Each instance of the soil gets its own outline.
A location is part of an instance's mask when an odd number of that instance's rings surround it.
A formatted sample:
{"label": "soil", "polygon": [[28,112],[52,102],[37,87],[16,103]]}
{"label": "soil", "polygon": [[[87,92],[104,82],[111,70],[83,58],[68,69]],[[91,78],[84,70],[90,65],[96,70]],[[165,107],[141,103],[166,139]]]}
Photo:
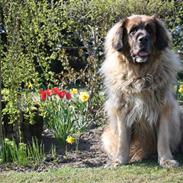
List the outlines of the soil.
{"label": "soil", "polygon": [[[50,168],[56,168],[65,166],[76,167],[101,167],[105,165],[107,161],[107,157],[105,153],[103,151],[102,153],[100,137],[103,130],[104,129],[100,127],[98,128],[92,129],[82,134],[79,139],[79,143],[78,148],[76,148],[76,144],[71,145],[67,145],[67,149],[62,148],[56,139],[54,139],[50,133],[46,130],[43,133],[42,137],[44,146],[45,146],[45,150],[47,151],[47,155],[43,162],[37,165],[32,166],[20,166],[13,164],[6,164],[0,165],[0,172],[3,171],[15,170],[16,171],[37,171],[39,172],[46,171]],[[53,159],[49,154],[50,149],[53,144],[56,146],[57,158]]]}

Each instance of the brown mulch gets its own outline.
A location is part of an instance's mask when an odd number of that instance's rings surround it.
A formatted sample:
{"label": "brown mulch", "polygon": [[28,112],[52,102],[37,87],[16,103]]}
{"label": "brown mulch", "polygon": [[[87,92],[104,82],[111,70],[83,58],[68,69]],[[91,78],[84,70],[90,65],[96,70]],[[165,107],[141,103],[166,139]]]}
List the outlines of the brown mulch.
{"label": "brown mulch", "polygon": [[[102,152],[100,138],[103,129],[100,127],[98,128],[92,129],[84,133],[80,136],[78,149],[76,149],[76,145],[68,145],[67,147],[67,151],[63,149],[60,145],[52,136],[47,130],[43,134],[43,143],[47,152],[47,155],[44,161],[37,165],[23,166],[16,165],[14,164],[8,163],[1,165],[0,166],[0,172],[5,171],[14,170],[19,172],[30,171],[35,171],[39,172],[46,171],[51,168],[57,168],[66,166],[73,167],[101,167],[105,165],[107,161],[107,157],[105,153]],[[53,159],[49,154],[50,149],[52,144],[56,145],[57,158]]]}

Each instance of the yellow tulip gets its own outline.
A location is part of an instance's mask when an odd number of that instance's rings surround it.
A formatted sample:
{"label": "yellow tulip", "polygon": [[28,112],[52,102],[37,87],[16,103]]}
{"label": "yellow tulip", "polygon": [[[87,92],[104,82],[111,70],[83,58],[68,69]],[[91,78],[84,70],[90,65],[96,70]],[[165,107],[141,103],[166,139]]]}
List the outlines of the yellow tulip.
{"label": "yellow tulip", "polygon": [[89,96],[90,97],[88,92],[80,92],[79,99],[83,102],[87,102],[89,100]]}
{"label": "yellow tulip", "polygon": [[76,88],[72,88],[74,89],[71,89],[71,94],[73,94],[73,95],[78,93],[78,90]]}

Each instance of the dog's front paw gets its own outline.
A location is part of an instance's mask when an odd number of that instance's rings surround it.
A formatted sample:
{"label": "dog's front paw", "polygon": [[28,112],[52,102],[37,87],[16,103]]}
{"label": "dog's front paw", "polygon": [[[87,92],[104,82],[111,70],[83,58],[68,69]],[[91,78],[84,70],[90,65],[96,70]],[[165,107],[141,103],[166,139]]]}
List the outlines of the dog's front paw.
{"label": "dog's front paw", "polygon": [[111,162],[107,163],[104,167],[105,168],[110,168],[108,169],[116,168],[121,165],[119,162]]}
{"label": "dog's front paw", "polygon": [[126,160],[124,160],[120,158],[121,159],[117,159],[107,163],[104,167],[105,168],[115,168],[122,165],[125,165],[129,162]]}
{"label": "dog's front paw", "polygon": [[169,168],[178,167],[179,165],[179,164],[176,160],[166,159],[160,159],[159,163],[161,167],[165,168]]}

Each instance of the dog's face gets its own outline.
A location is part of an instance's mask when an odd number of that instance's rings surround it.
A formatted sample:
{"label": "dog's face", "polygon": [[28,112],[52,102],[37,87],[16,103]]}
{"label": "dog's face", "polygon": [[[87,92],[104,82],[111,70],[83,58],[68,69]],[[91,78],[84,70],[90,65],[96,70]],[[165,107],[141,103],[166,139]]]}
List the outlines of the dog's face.
{"label": "dog's face", "polygon": [[156,38],[155,35],[156,31],[155,28],[155,24],[153,20],[151,18],[143,20],[142,19],[141,17],[135,17],[126,22],[126,28],[127,38],[130,50],[130,54],[134,62],[138,63],[142,63],[147,61],[153,49],[153,46]]}
{"label": "dog's face", "polygon": [[117,29],[116,27],[115,39],[113,39],[113,45],[116,50],[125,54],[135,63],[145,63],[151,59],[148,58],[150,58],[154,51],[160,50],[159,51],[163,50],[167,47],[168,47],[170,39],[169,34],[164,26],[161,21],[154,16],[138,15],[134,15],[132,16],[127,18],[122,22],[120,27],[119,25]]}

